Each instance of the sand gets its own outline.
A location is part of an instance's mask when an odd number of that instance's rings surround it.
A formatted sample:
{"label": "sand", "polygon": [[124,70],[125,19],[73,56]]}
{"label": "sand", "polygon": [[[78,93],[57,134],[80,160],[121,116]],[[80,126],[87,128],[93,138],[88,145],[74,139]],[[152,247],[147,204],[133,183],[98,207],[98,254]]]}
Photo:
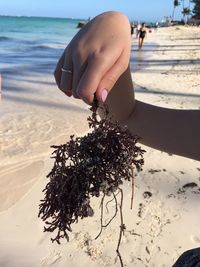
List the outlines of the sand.
{"label": "sand", "polygon": [[[99,199],[93,199],[93,205],[95,209],[95,216],[81,221],[74,227],[68,244],[64,239],[61,245],[52,244],[50,240],[51,234],[43,233],[43,222],[37,217],[39,200],[43,197],[42,191],[47,181],[45,177],[51,169],[52,163],[50,159],[51,150],[50,145],[63,143],[68,140],[71,134],[82,135],[88,130],[86,120],[89,113],[87,106],[77,100],[65,98],[61,92],[56,88],[52,74],[46,73],[38,74],[24,70],[20,75],[7,75],[3,81],[3,89],[0,113],[0,232],[0,267],[39,267],[54,266],[58,267],[115,266],[120,266],[115,251],[117,245],[119,229],[119,217],[114,221],[102,234],[96,241],[95,236],[99,233],[100,222]],[[146,150],[144,171],[136,175],[135,193],[133,210],[130,210],[131,184],[125,183],[123,187],[124,191],[124,221],[126,225],[126,229],[121,246],[121,252],[125,266],[167,267],[172,265],[180,254],[185,250],[200,246],[200,232],[199,228],[200,214],[200,163],[190,159],[168,154],[143,146]],[[167,107],[200,109],[200,67],[200,49],[199,28],[183,27],[159,28],[157,32],[149,33],[142,51],[138,51],[136,41],[133,36],[133,43],[130,63],[135,86],[137,99],[153,104]],[[114,213],[113,204],[109,205],[108,219]],[[148,198],[144,192],[149,192],[153,195]],[[194,183],[189,185],[184,187],[187,183]]]}

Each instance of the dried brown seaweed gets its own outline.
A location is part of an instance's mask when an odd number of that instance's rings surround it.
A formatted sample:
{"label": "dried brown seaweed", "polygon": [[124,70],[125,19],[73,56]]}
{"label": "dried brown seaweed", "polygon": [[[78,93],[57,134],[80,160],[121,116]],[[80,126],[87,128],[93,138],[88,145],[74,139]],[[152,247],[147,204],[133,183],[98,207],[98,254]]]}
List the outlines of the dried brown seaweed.
{"label": "dried brown seaweed", "polygon": [[[72,230],[71,225],[84,217],[93,216],[94,212],[90,204],[90,198],[94,196],[102,198],[101,203],[101,229],[99,234],[96,238],[101,234],[103,228],[108,226],[117,214],[119,205],[121,223],[118,243],[116,251],[122,267],[123,263],[119,250],[121,239],[125,229],[122,213],[123,197],[123,193],[121,186],[125,180],[132,181],[132,190],[134,186],[133,169],[141,170],[144,162],[143,157],[144,151],[137,144],[139,138],[132,135],[126,127],[121,127],[118,122],[112,122],[109,118],[107,109],[104,105],[105,113],[105,118],[99,121],[97,113],[98,105],[96,99],[91,108],[92,116],[88,117],[88,125],[93,130],[85,136],[76,138],[72,135],[69,142],[65,144],[57,146],[51,146],[55,149],[51,156],[55,159],[53,168],[47,176],[49,180],[44,190],[45,197],[41,202],[39,206],[39,215],[45,223],[44,231],[52,232],[57,231],[56,236],[50,240],[60,243],[61,238],[66,238],[69,242],[69,234]],[[103,225],[103,208],[105,196],[112,196],[112,200],[115,201],[116,209],[113,216],[106,225]],[[120,203],[117,202],[117,194],[120,194]],[[132,191],[131,208],[133,199],[133,193]]]}

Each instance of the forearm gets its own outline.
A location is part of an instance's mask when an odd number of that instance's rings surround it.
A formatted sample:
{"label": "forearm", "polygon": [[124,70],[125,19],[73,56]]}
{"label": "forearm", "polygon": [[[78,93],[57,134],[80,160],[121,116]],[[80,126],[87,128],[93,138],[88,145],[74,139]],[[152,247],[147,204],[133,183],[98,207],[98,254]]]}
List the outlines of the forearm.
{"label": "forearm", "polygon": [[154,148],[165,152],[179,155],[197,160],[200,160],[200,110],[182,110],[168,109],[159,107],[136,101],[135,104],[135,109],[134,111],[125,122],[131,132],[138,135],[142,138],[141,143]]}
{"label": "forearm", "polygon": [[134,91],[129,68],[127,70],[119,79],[112,90],[106,102],[108,104],[111,115],[116,119],[118,119],[122,124],[126,124],[131,132],[141,137],[141,143],[159,150],[169,153],[175,154],[194,159],[200,160],[200,110],[184,110],[168,109],[152,105],[135,100],[134,95]]}

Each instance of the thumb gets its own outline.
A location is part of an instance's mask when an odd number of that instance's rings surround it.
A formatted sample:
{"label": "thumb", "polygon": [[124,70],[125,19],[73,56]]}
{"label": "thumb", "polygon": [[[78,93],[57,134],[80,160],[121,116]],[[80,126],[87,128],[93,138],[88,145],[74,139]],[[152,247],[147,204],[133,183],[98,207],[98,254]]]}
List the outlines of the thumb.
{"label": "thumb", "polygon": [[112,68],[109,69],[103,77],[98,86],[96,92],[97,99],[101,102],[105,102],[107,96],[118,80],[119,78],[125,71],[128,67],[129,61],[129,57],[127,60],[127,56],[122,53],[121,55],[112,67]]}

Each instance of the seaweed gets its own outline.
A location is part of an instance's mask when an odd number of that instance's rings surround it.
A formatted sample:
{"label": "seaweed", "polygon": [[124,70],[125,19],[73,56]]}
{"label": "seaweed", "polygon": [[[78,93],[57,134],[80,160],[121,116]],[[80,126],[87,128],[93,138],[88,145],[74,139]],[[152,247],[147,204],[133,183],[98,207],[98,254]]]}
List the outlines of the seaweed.
{"label": "seaweed", "polygon": [[[101,229],[96,238],[98,238],[104,228],[108,226],[117,215],[119,206],[121,222],[118,242],[116,251],[122,267],[123,263],[119,250],[121,239],[125,229],[122,210],[123,204],[123,191],[121,187],[124,181],[132,181],[132,188],[131,207],[132,209],[134,181],[133,170],[141,171],[144,163],[143,155],[145,151],[137,145],[139,137],[131,134],[126,126],[120,126],[119,122],[111,120],[109,115],[108,108],[104,105],[100,107],[95,99],[91,107],[92,115],[87,118],[90,131],[84,136],[80,137],[70,136],[70,140],[66,143],[61,145],[52,145],[53,150],[52,157],[55,161],[52,169],[47,176],[49,180],[43,191],[44,197],[39,206],[39,216],[45,223],[44,231],[51,232],[57,231],[56,237],[51,238],[52,242],[56,241],[59,245],[62,238],[66,238],[69,242],[69,234],[72,230],[71,225],[86,217],[95,215],[90,203],[91,197],[101,197]],[[113,216],[106,225],[103,225],[103,209],[105,196],[111,196],[116,208]],[[98,108],[104,109],[105,117],[99,120],[98,113]],[[120,201],[118,204],[117,195],[120,195]]]}

